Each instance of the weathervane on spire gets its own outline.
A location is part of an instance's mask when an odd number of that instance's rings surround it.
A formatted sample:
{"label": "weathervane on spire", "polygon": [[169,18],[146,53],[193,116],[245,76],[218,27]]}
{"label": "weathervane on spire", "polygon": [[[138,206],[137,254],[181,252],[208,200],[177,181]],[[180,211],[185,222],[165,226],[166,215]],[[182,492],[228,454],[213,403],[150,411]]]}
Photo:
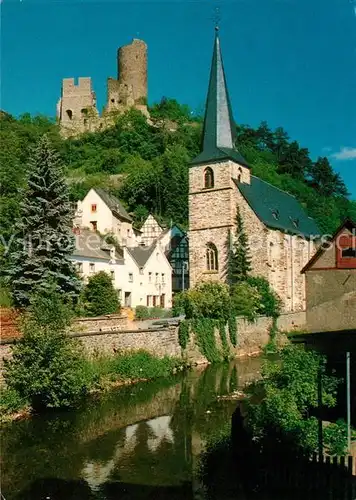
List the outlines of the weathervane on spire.
{"label": "weathervane on spire", "polygon": [[214,18],[215,26],[215,31],[218,32],[220,28],[221,15],[220,14],[220,8],[218,5],[215,9],[215,14]]}

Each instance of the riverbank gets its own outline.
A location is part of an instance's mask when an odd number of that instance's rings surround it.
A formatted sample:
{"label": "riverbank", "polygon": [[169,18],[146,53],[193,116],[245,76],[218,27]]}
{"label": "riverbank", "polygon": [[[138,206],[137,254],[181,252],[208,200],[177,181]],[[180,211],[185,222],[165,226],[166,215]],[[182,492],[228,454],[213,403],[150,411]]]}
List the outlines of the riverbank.
{"label": "riverbank", "polygon": [[[162,358],[156,357],[146,351],[140,350],[132,353],[118,354],[114,356],[103,356],[95,358],[85,358],[82,365],[86,389],[83,393],[83,397],[117,388],[124,386],[171,376],[190,368],[190,365],[178,358],[173,358],[166,356]],[[22,399],[15,389],[10,389],[3,385],[0,396],[0,422],[4,423],[29,417],[33,412],[33,410],[28,402]]]}

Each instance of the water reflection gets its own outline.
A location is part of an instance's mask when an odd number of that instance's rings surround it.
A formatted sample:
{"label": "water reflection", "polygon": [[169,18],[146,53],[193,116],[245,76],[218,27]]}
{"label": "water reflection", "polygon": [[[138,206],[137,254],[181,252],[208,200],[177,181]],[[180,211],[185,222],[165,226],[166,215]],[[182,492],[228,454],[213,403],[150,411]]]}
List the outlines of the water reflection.
{"label": "water reflection", "polygon": [[112,498],[129,499],[161,498],[180,499],[193,498],[195,488],[194,467],[208,437],[230,419],[236,404],[230,401],[218,400],[217,396],[226,394],[239,388],[258,374],[260,362],[257,358],[244,361],[196,369],[183,376],[127,387],[103,396],[86,404],[80,409],[74,412],[34,418],[30,420],[12,424],[2,432],[2,487],[6,500],[19,499],[96,499],[108,500]]}

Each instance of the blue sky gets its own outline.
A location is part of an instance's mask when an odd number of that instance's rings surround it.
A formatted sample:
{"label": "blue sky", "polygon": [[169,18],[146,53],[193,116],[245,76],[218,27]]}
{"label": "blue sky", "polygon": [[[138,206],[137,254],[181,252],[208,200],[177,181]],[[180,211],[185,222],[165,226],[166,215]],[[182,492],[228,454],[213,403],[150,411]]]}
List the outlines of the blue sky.
{"label": "blue sky", "polygon": [[309,148],[313,157],[320,155],[329,155],[335,169],[341,173],[352,195],[356,199],[356,0],[225,0],[207,2],[196,0],[141,1],[99,0],[1,0],[1,108],[15,115],[27,112],[54,115],[60,93],[61,79],[65,77],[91,76],[100,109],[105,103],[106,77],[116,75],[116,49],[137,37],[144,39],[149,46],[149,102],[155,102],[163,96],[173,97],[195,109],[202,109],[206,95],[214,32],[214,6],[219,5],[221,12],[221,42],[227,79],[236,121],[254,126],[264,119],[273,127],[283,126],[292,138]]}

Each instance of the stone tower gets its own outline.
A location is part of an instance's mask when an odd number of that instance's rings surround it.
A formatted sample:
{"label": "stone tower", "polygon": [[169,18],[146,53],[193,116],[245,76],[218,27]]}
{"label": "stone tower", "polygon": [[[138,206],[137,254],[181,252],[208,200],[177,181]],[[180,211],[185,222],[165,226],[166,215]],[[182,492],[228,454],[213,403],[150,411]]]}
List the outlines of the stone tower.
{"label": "stone tower", "polygon": [[120,111],[134,106],[147,114],[147,45],[143,40],[134,39],[131,44],[119,48],[117,55],[118,76],[117,80],[109,77],[107,87],[107,102],[106,111],[108,112],[116,110]]}
{"label": "stone tower", "polygon": [[92,130],[98,119],[98,112],[96,106],[96,97],[91,85],[91,78],[87,77],[80,77],[77,84],[73,78],[69,78],[63,79],[61,97],[57,106],[57,117],[60,122],[62,134],[66,137],[87,131]]}
{"label": "stone tower", "polygon": [[92,88],[91,79],[82,77],[78,78],[78,83],[72,78],[63,79],[61,97],[57,105],[57,119],[59,120],[61,133],[64,137],[74,136],[89,131],[107,128],[113,125],[114,119],[112,112],[124,112],[133,106],[148,117],[147,102],[147,45],[143,40],[134,39],[131,43],[118,49],[117,58],[117,64],[118,78],[107,78],[107,101],[102,116],[99,116],[96,104],[96,97]]}
{"label": "stone tower", "polygon": [[219,36],[216,31],[208,92],[206,104],[201,153],[191,162],[189,170],[189,226],[190,282],[192,287],[201,280],[225,280],[227,270],[228,246],[229,231],[233,228],[236,212],[236,199],[234,179],[238,179],[244,183],[250,184],[250,170],[246,161],[234,146],[235,140],[235,128],[222,59]]}

